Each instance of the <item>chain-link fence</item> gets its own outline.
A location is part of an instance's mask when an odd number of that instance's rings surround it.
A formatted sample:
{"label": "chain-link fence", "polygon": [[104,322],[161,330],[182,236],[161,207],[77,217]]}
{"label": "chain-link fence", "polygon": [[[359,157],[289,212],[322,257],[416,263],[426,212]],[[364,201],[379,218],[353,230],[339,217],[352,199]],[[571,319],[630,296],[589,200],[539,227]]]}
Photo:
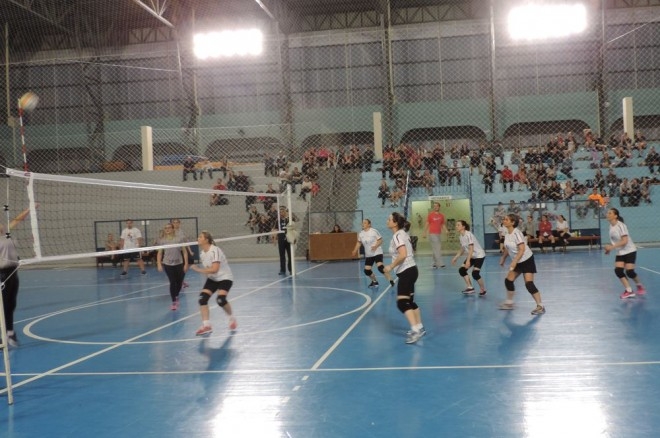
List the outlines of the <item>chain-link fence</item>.
{"label": "chain-link fence", "polygon": [[[235,187],[235,173],[246,173],[256,191],[281,190],[290,182],[296,187],[294,213],[307,219],[301,230],[311,229],[307,212],[356,211],[383,230],[386,211],[396,208],[412,213],[411,204],[433,195],[470,200],[469,219],[477,236],[491,233],[485,209],[500,202],[546,203],[584,199],[595,189],[606,196],[608,205],[621,209],[636,241],[659,242],[652,204],[660,159],[656,150],[660,144],[660,24],[653,18],[660,15],[658,7],[590,10],[588,32],[564,42],[512,42],[506,33],[503,12],[496,8],[492,24],[488,18],[281,35],[269,33],[261,57],[201,61],[193,59],[191,46],[160,43],[125,44],[121,52],[111,47],[86,56],[83,51],[19,53],[9,62],[7,94],[12,102],[29,89],[41,97],[38,108],[23,118],[28,166],[33,171],[56,173],[107,173],[102,177],[131,180],[142,167],[140,126],[153,126],[155,180],[170,184],[190,184],[209,189],[219,176],[228,187]],[[23,167],[23,147],[15,105],[11,105],[7,122],[0,129],[0,153],[8,167]],[[624,132],[622,98],[634,98],[634,132]],[[343,220],[357,231],[357,216]],[[324,13],[320,3],[314,13]]]}

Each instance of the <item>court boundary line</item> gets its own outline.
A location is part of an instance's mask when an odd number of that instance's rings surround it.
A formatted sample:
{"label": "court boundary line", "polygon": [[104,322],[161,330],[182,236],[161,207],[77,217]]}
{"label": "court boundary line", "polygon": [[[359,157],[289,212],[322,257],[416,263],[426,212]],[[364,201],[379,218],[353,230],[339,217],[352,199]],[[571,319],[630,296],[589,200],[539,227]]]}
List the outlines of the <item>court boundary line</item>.
{"label": "court boundary line", "polygon": [[[51,375],[57,375],[59,371],[65,369],[114,350],[118,348],[129,344],[134,341],[143,337],[148,336],[179,322],[178,318],[177,320],[153,329],[107,347],[100,350],[46,371],[38,374],[34,374],[31,378],[12,384],[11,389],[18,388],[32,382]],[[246,296],[256,292],[277,283],[284,281],[288,278],[296,278],[294,277],[287,277],[269,283],[252,291],[248,292],[241,296]],[[300,272],[300,274],[324,265],[324,263],[307,268]],[[11,388],[8,387],[0,389],[0,395],[6,394]],[[198,314],[192,314],[185,318],[189,318]],[[13,376],[18,374],[11,373]],[[130,292],[132,294],[138,292]]]}

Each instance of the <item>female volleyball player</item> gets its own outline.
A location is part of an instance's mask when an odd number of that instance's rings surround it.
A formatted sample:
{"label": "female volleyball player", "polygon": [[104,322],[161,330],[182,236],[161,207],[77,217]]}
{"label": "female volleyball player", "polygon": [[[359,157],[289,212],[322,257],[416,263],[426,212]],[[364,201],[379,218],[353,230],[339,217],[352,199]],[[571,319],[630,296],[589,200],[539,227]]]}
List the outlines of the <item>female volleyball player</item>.
{"label": "female volleyball player", "polygon": [[397,294],[397,307],[403,313],[410,325],[411,329],[407,334],[405,343],[410,344],[417,342],[426,332],[421,321],[421,312],[414,300],[415,284],[418,277],[418,269],[414,260],[412,244],[407,231],[410,227],[410,223],[398,212],[394,212],[387,218],[387,227],[394,233],[389,248],[392,258],[392,263],[384,268],[384,273],[395,272],[399,280]]}
{"label": "female volleyball player", "polygon": [[512,214],[508,214],[503,219],[503,224],[507,230],[504,241],[504,251],[501,257],[500,265],[503,266],[508,256],[512,258],[508,273],[505,279],[505,284],[507,296],[505,301],[500,304],[499,308],[502,310],[511,310],[515,307],[513,299],[515,292],[514,280],[523,273],[526,288],[536,303],[536,308],[532,310],[531,315],[537,315],[544,314],[545,310],[540,292],[536,287],[534,283],[534,275],[536,272],[536,268],[533,254],[526,241],[521,231],[517,228],[519,224],[519,220],[517,216]]}
{"label": "female volleyball player", "polygon": [[361,245],[364,247],[365,255],[365,261],[364,274],[372,280],[368,287],[375,287],[380,286],[372,269],[375,262],[377,269],[383,274],[393,287],[394,283],[390,274],[385,272],[383,261],[382,237],[378,230],[372,228],[370,219],[364,219],[362,222],[362,229],[358,235],[357,242],[352,253],[354,257],[358,256],[359,249]]}
{"label": "female volleyball player", "polygon": [[[612,208],[607,211],[606,217],[610,224],[609,232],[611,244],[605,246],[605,253],[608,254],[613,250],[617,250],[617,254],[615,260],[615,273],[625,288],[624,292],[620,296],[621,299],[626,299],[634,297],[638,294],[643,295],[646,291],[634,269],[636,260],[637,249],[630,236],[627,227],[624,223],[623,219],[616,208]],[[628,278],[631,278],[635,283],[637,289],[635,293],[632,289]]]}
{"label": "female volleyball player", "polygon": [[200,251],[200,258],[202,266],[192,265],[191,268],[195,271],[206,275],[207,279],[199,296],[200,313],[202,320],[202,325],[196,332],[197,337],[209,334],[213,331],[209,318],[209,313],[208,302],[212,295],[217,291],[217,296],[216,300],[218,304],[225,312],[229,319],[229,329],[233,331],[237,328],[237,323],[232,314],[232,309],[230,304],[227,300],[227,296],[233,284],[233,276],[224,253],[215,245],[211,234],[207,231],[202,231],[199,235],[197,239]]}
{"label": "female volleyball player", "polygon": [[[179,305],[179,294],[182,288],[184,275],[188,268],[188,254],[187,247],[174,247],[170,248],[157,250],[157,268],[159,272],[165,271],[169,281],[169,291],[171,299],[171,310],[176,311]],[[164,233],[163,237],[158,239],[158,245],[165,245],[179,243],[183,241],[175,235],[174,227],[172,223],[167,223],[164,228]]]}
{"label": "female volleyball player", "polygon": [[481,268],[485,259],[485,252],[475,237],[470,231],[470,226],[465,220],[458,220],[455,227],[460,236],[460,241],[461,247],[450,263],[454,266],[458,258],[464,253],[468,254],[466,259],[459,269],[459,273],[466,283],[467,288],[463,290],[463,294],[470,295],[474,294],[475,290],[468,275],[468,270],[472,267],[472,276],[479,285],[480,289],[479,296],[485,296],[487,292],[485,286],[484,280],[480,275]]}

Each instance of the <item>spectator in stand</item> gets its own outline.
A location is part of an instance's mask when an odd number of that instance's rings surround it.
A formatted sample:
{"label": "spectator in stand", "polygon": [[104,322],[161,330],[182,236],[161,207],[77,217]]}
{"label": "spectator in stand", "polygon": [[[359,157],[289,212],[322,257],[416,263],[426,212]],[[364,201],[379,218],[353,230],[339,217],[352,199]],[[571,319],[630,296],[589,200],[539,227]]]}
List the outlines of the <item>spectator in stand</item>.
{"label": "spectator in stand", "polygon": [[655,168],[656,166],[660,167],[660,155],[656,151],[654,146],[651,146],[645,160],[645,163],[648,167],[650,174],[653,175],[655,174]]}
{"label": "spectator in stand", "polygon": [[618,187],[620,183],[618,178],[613,169],[610,168],[605,178],[605,182],[609,189],[609,196],[612,197],[616,195],[616,192]]}
{"label": "spectator in stand", "polygon": [[514,177],[514,180],[518,182],[518,191],[523,191],[524,186],[525,190],[529,190],[529,184],[527,172],[526,168],[524,164],[520,164],[518,168],[518,171]]}
{"label": "spectator in stand", "polygon": [[227,172],[229,167],[228,164],[228,157],[226,156],[221,159],[218,170],[223,172],[223,178],[226,178],[227,176]]}
{"label": "spectator in stand", "polygon": [[299,198],[300,198],[305,201],[306,201],[307,192],[308,193],[310,193],[312,189],[313,184],[309,177],[305,176],[301,185]]}
{"label": "spectator in stand", "polygon": [[520,214],[521,210],[514,200],[510,200],[509,204],[507,208],[507,214],[513,214],[520,218]]}
{"label": "spectator in stand", "polygon": [[235,175],[234,171],[230,170],[228,173],[227,178],[225,183],[226,187],[226,190],[231,191],[237,191],[237,184]]}
{"label": "spectator in stand", "polygon": [[375,155],[374,150],[372,145],[368,145],[365,149],[364,152],[361,157],[362,159],[362,167],[363,171],[367,172],[371,172],[373,162],[374,162]]}
{"label": "spectator in stand", "polygon": [[291,181],[290,180],[290,176],[286,169],[281,169],[279,175],[279,185],[280,193],[282,193],[286,191],[287,185],[289,185]]}
{"label": "spectator in stand", "polygon": [[566,151],[563,160],[560,165],[560,171],[568,178],[572,178],[573,165],[570,153],[569,151]]}
{"label": "spectator in stand", "polygon": [[183,182],[187,181],[187,175],[188,173],[192,173],[194,180],[197,180],[197,172],[195,167],[196,163],[192,156],[188,156],[184,159],[183,164]]}
{"label": "spectator in stand", "polygon": [[243,173],[243,171],[238,171],[238,173],[235,177],[236,181],[236,191],[246,192],[249,190],[250,184],[250,180],[248,176]]}
{"label": "spectator in stand", "polygon": [[449,170],[444,160],[441,160],[438,166],[438,180],[440,185],[443,186],[447,185],[447,183],[449,176]]}
{"label": "spectator in stand", "polygon": [[[222,194],[212,194],[210,197],[210,206],[223,205],[228,204],[228,199]],[[218,178],[215,185],[211,188],[214,190],[219,190],[226,191],[227,189],[222,179]]]}
{"label": "spectator in stand", "polygon": [[563,191],[563,200],[572,200],[575,193],[572,186],[572,182],[568,180],[565,184]]}
{"label": "spectator in stand", "polygon": [[269,215],[263,214],[259,215],[258,230],[260,236],[257,237],[257,243],[271,243],[272,235],[262,235],[268,233],[272,230],[272,226],[269,220]]}
{"label": "spectator in stand", "polygon": [[445,156],[445,152],[443,146],[440,144],[436,144],[433,149],[432,152],[433,161],[436,168],[439,167],[440,163],[445,161],[444,160]]}
{"label": "spectator in stand", "polygon": [[651,187],[651,181],[649,177],[643,177],[640,187],[641,199],[642,199],[647,203],[652,203],[650,195]]}
{"label": "spectator in stand", "polygon": [[509,169],[508,165],[504,165],[504,166],[501,172],[501,180],[503,188],[503,191],[506,192],[507,190],[506,186],[509,184],[509,190],[513,192],[514,177],[513,173],[511,169]]}
{"label": "spectator in stand", "polygon": [[303,180],[303,173],[297,168],[299,167],[294,166],[294,167],[290,174],[290,179],[292,187],[292,193],[296,193],[296,185],[301,184],[302,184]]}
{"label": "spectator in stand", "polygon": [[628,206],[639,206],[640,202],[642,198],[641,186],[638,178],[633,178],[630,182],[630,188],[628,198]]}
{"label": "spectator in stand", "polygon": [[283,150],[280,150],[280,151],[275,160],[276,166],[278,171],[284,170],[288,170],[288,160],[286,155]]}
{"label": "spectator in stand", "polygon": [[200,176],[200,180],[203,180],[204,174],[204,173],[208,173],[210,179],[212,180],[213,176],[213,171],[214,169],[209,159],[204,159],[200,164],[199,174]]}
{"label": "spectator in stand", "polygon": [[321,188],[318,182],[313,180],[312,182],[311,195],[312,197],[316,197],[319,193]]}
{"label": "spectator in stand", "polygon": [[[265,196],[264,199],[263,203],[264,211],[267,212],[270,210],[275,201],[275,198],[271,196]],[[272,183],[268,183],[267,185],[267,189],[265,193],[272,195],[277,193],[275,189],[272,187]]]}
{"label": "spectator in stand", "polygon": [[[257,201],[257,196],[255,195],[250,194],[250,195],[245,196],[245,210],[248,211],[250,207],[255,205]],[[247,190],[250,193],[255,193],[254,187],[253,186],[249,186]]]}
{"label": "spectator in stand", "polygon": [[540,248],[542,253],[544,253],[544,243],[548,241],[551,243],[553,253],[556,249],[556,242],[555,238],[553,234],[553,230],[552,223],[548,220],[548,216],[544,214],[538,226],[539,234],[538,238]]}
{"label": "spectator in stand", "polygon": [[391,196],[389,187],[386,180],[383,178],[381,181],[378,191],[378,198],[381,199],[381,208],[384,208],[386,200],[389,200]]}
{"label": "spectator in stand", "polygon": [[618,190],[619,194],[619,199],[621,207],[628,206],[630,202],[631,191],[631,187],[629,183],[627,178],[623,178]]}
{"label": "spectator in stand", "polygon": [[646,148],[646,138],[642,133],[641,131],[637,131],[635,134],[634,143],[633,141],[632,149],[636,149],[638,152],[638,157],[642,157],[643,150],[647,149]]}
{"label": "spectator in stand", "polygon": [[316,153],[317,166],[322,167],[327,167],[329,158],[331,153],[329,149],[324,145],[321,145]]}
{"label": "spectator in stand", "polygon": [[264,176],[277,176],[277,168],[275,163],[275,159],[271,154],[267,153],[266,153],[264,157]]}
{"label": "spectator in stand", "polygon": [[485,173],[482,178],[482,182],[484,185],[484,193],[493,193],[493,179],[492,174],[488,173]]}
{"label": "spectator in stand", "polygon": [[428,195],[433,195],[433,189],[435,186],[435,178],[429,169],[425,170],[422,176],[422,183],[423,185],[426,189]]}
{"label": "spectator in stand", "polygon": [[500,164],[504,166],[504,149],[502,143],[498,141],[494,141],[491,145],[490,147],[490,151],[494,158],[495,157],[499,157],[500,159]]}
{"label": "spectator in stand", "polygon": [[513,165],[519,166],[524,163],[523,162],[523,158],[519,147],[514,148],[514,149],[510,158],[510,164]]}
{"label": "spectator in stand", "polygon": [[557,181],[552,181],[549,187],[548,188],[548,196],[550,200],[554,201],[555,211],[559,205],[556,203],[562,199],[562,191],[561,187]]}
{"label": "spectator in stand", "polygon": [[[248,211],[248,216],[247,220],[245,224],[250,230],[252,235],[258,233],[258,225],[260,220],[260,216],[255,205],[251,205]],[[259,238],[257,238],[257,243],[259,243]]]}
{"label": "spectator in stand", "polygon": [[458,185],[461,186],[461,176],[460,165],[458,161],[459,160],[454,160],[452,165],[449,169],[448,174],[448,181],[449,185],[452,185],[452,182],[455,177]]}
{"label": "spectator in stand", "polygon": [[598,218],[601,210],[606,204],[605,200],[598,191],[598,190],[595,186],[590,194],[587,199],[588,199],[589,207],[593,209],[594,213],[594,218]]}
{"label": "spectator in stand", "polygon": [[383,149],[383,158],[381,171],[382,173],[382,178],[387,178],[387,173],[390,172],[390,178],[391,176],[391,172],[393,168],[395,156],[394,150],[389,145]]}

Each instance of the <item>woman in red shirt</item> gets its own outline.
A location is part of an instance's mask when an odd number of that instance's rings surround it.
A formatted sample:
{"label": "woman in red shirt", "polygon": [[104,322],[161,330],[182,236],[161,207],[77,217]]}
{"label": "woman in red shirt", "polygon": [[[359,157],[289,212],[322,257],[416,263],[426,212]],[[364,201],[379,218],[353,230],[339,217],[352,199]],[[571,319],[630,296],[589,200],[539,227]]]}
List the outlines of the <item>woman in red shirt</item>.
{"label": "woman in red shirt", "polygon": [[539,238],[539,245],[541,249],[541,252],[545,252],[544,249],[544,242],[550,241],[552,247],[553,253],[556,249],[556,243],[555,238],[552,232],[553,228],[552,223],[548,219],[547,215],[543,215],[538,227],[539,233],[538,240]]}

